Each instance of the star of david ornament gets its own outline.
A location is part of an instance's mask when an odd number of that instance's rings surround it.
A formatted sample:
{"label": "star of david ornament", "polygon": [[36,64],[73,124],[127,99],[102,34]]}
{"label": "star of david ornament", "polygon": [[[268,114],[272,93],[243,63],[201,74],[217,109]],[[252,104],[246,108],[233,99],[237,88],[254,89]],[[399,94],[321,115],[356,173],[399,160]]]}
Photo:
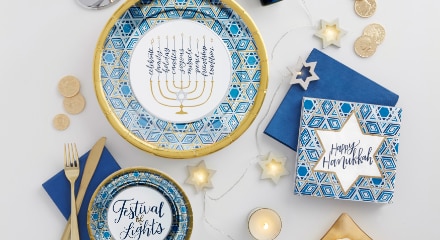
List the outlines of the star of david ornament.
{"label": "star of david ornament", "polygon": [[338,47],[340,47],[340,41],[341,37],[345,35],[346,33],[347,32],[339,27],[338,19],[335,20],[331,22],[328,22],[324,20],[321,20],[321,28],[314,35],[322,39],[323,47],[324,48],[325,48],[330,45],[334,45]]}
{"label": "star of david ornament", "polygon": [[273,153],[269,153],[266,159],[263,160],[259,162],[259,164],[262,170],[261,179],[270,179],[276,184],[277,184],[281,176],[287,175],[290,173],[286,170],[285,166],[286,158],[283,156],[277,156]]}
{"label": "star of david ornament", "polygon": [[216,171],[211,169],[206,168],[206,163],[202,160],[198,165],[194,166],[187,166],[188,172],[189,170],[189,175],[185,182],[186,183],[194,186],[198,192],[204,189],[205,188],[212,188],[213,186],[211,180],[211,179],[213,175]]}
{"label": "star of david ornament", "polygon": [[312,62],[308,63],[304,61],[300,56],[297,63],[294,67],[288,67],[288,71],[292,73],[292,77],[290,81],[290,84],[299,84],[306,91],[308,87],[310,82],[313,81],[319,80],[319,78],[315,72],[315,69],[317,62]]}

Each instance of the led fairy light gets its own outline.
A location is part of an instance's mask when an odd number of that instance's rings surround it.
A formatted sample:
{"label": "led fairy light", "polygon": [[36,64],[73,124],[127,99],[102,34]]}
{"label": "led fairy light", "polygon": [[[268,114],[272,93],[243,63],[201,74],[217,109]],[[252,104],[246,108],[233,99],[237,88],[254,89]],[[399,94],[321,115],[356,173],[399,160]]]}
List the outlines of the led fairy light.
{"label": "led fairy light", "polygon": [[216,171],[211,169],[206,168],[206,165],[203,159],[202,161],[200,161],[198,165],[194,166],[187,166],[189,173],[189,175],[185,182],[185,183],[190,184],[194,186],[198,192],[205,188],[212,188],[213,186],[211,180],[211,178]]}
{"label": "led fairy light", "polygon": [[346,31],[340,28],[338,19],[335,20],[331,22],[328,22],[324,20],[321,20],[321,28],[314,35],[322,39],[323,47],[324,48],[332,44],[338,47],[340,47],[340,40],[346,33]]}
{"label": "led fairy light", "polygon": [[287,175],[290,173],[286,170],[285,166],[286,158],[284,157],[274,155],[271,151],[267,157],[266,159],[259,162],[260,167],[262,168],[262,172],[261,179],[266,179],[270,178],[276,185],[281,177],[282,176]]}

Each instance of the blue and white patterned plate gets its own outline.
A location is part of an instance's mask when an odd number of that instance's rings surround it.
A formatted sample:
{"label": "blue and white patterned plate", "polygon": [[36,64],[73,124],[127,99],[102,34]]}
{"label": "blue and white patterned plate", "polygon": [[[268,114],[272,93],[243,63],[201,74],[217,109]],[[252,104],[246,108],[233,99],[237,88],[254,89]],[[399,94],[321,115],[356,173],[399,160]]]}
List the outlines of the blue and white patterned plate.
{"label": "blue and white patterned plate", "polygon": [[240,6],[231,0],[173,0],[169,1],[135,0],[127,0],[115,13],[105,27],[97,44],[94,65],[94,84],[98,100],[103,111],[109,121],[119,134],[136,147],[159,156],[173,158],[190,158],[208,154],[227,146],[241,136],[254,120],[263,102],[267,85],[268,66],[265,48],[259,32],[251,19]]}
{"label": "blue and white patterned plate", "polygon": [[89,234],[90,238],[98,240],[115,239],[119,240],[130,239],[156,239],[177,240],[190,239],[193,221],[192,216],[192,209],[187,197],[181,188],[170,178],[165,174],[156,170],[143,167],[133,167],[119,170],[105,179],[95,191],[89,204],[87,222]]}

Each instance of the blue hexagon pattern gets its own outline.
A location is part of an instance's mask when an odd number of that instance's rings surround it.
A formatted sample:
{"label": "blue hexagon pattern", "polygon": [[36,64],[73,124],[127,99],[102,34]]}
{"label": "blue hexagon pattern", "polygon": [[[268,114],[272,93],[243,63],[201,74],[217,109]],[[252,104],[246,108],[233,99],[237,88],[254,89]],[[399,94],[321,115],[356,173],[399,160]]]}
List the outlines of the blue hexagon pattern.
{"label": "blue hexagon pattern", "polygon": [[[297,167],[295,181],[294,194],[301,195],[347,200],[367,202],[386,203],[391,203],[393,198],[394,190],[394,182],[396,173],[397,157],[399,140],[402,109],[397,107],[383,106],[361,103],[346,102],[326,99],[312,98],[303,98],[302,117],[301,122],[297,156]],[[328,172],[314,172],[313,169],[318,160],[324,152],[317,138],[316,130],[325,130],[339,131],[351,113],[355,113],[359,120],[361,130],[366,134],[384,136],[385,140],[379,148],[375,156],[379,168],[381,172],[382,178],[376,178],[361,176],[345,194],[334,173]]]}

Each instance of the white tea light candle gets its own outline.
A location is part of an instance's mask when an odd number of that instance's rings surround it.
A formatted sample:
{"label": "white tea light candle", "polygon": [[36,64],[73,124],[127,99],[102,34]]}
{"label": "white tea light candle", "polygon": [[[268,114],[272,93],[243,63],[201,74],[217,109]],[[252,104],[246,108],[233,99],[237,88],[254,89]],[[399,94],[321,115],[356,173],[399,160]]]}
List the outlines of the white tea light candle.
{"label": "white tea light candle", "polygon": [[249,217],[248,222],[248,226],[250,234],[257,240],[272,240],[276,238],[279,234],[281,230],[282,226],[281,218],[274,210],[267,208],[259,208],[252,211]]}

